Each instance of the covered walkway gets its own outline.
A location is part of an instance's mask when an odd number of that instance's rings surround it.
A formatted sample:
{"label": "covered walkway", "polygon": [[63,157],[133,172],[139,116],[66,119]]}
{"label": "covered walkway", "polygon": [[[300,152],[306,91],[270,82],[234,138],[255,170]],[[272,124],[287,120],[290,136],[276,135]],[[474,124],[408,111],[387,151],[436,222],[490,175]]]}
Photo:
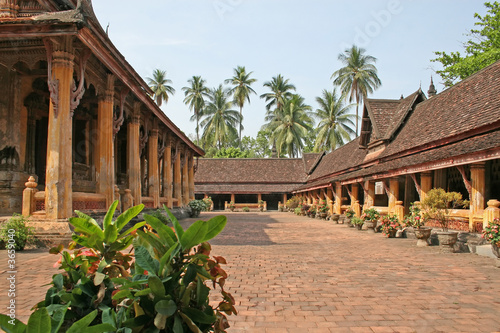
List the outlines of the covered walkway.
{"label": "covered walkway", "polygon": [[[213,242],[212,255],[222,255],[229,261],[225,268],[229,275],[226,286],[237,300],[239,316],[229,316],[231,327],[228,333],[247,332],[269,333],[280,332],[292,333],[317,332],[500,332],[500,275],[495,260],[473,254],[442,254],[437,247],[417,248],[412,239],[388,239],[379,234],[371,234],[327,221],[315,220],[286,213],[271,212],[267,213],[225,213],[228,218],[228,226]],[[43,298],[47,287],[42,287],[56,271],[51,265],[58,259],[45,251],[26,251],[17,253],[18,271],[18,313],[25,323],[31,307]],[[0,270],[2,280],[7,270],[6,250],[1,250]],[[0,308],[6,308],[6,282],[0,285]],[[200,218],[205,220],[218,213],[202,213]],[[194,220],[186,220],[181,223],[188,225]]]}

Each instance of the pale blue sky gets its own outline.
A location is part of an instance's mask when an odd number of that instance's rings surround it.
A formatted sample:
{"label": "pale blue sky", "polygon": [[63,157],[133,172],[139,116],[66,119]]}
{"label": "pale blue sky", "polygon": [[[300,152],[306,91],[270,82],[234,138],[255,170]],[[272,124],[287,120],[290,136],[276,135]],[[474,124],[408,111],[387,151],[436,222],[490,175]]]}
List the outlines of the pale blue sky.
{"label": "pale blue sky", "polygon": [[258,96],[268,91],[261,85],[279,73],[290,80],[309,105],[316,109],[316,96],[320,96],[323,89],[333,89],[331,74],[342,66],[337,59],[339,53],[354,43],[365,48],[368,54],[378,58],[377,65],[382,85],[371,97],[396,99],[413,93],[421,86],[426,93],[433,73],[438,93],[444,89],[434,71],[440,68],[438,63],[429,62],[434,58],[434,51],[462,51],[462,44],[467,38],[466,33],[475,25],[474,13],[486,14],[483,0],[386,0],[382,1],[312,0],[155,0],[140,2],[129,0],[94,0],[92,5],[104,30],[109,23],[109,37],[128,61],[143,78],[150,76],[155,68],[165,69],[177,92],[162,110],[188,135],[195,133],[195,124],[189,121],[191,113],[183,103],[184,95],[181,89],[193,75],[201,75],[210,87],[215,87],[231,76],[236,65],[245,66],[258,81],[252,86],[258,95],[251,95],[251,104],[244,107],[244,135],[255,137],[264,121],[265,103]]}

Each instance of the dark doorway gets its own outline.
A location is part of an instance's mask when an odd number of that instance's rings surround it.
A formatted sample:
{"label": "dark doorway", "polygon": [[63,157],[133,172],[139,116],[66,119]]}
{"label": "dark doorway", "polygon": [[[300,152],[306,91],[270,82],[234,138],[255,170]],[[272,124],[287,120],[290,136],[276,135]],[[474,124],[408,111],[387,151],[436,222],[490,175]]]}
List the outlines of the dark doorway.
{"label": "dark doorway", "polygon": [[225,206],[224,205],[227,200],[228,204],[231,200],[231,195],[229,194],[215,194],[211,196],[214,206],[214,210],[224,210],[225,208]]}
{"label": "dark doorway", "polygon": [[48,126],[48,117],[43,117],[36,121],[36,130],[35,153],[35,171],[38,178],[38,184],[42,189],[45,185],[46,170],[47,148]]}
{"label": "dark doorway", "polygon": [[267,202],[267,210],[278,210],[278,204],[283,198],[283,194],[263,194],[261,199]]}

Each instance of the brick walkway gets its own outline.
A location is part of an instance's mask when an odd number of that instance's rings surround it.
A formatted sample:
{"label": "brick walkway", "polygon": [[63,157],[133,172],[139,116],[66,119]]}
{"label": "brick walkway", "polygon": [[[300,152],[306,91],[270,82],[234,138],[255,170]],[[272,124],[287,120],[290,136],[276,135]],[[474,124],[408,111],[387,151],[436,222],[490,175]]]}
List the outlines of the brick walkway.
{"label": "brick walkway", "polygon": [[[220,236],[212,242],[214,255],[222,255],[229,261],[226,270],[230,275],[226,286],[237,300],[239,315],[229,317],[231,328],[228,333],[247,332],[271,333],[281,332],[500,332],[500,269],[495,267],[495,260],[471,254],[441,254],[437,247],[417,248],[413,239],[388,239],[379,234],[371,234],[327,222],[278,212],[272,213],[227,213],[229,224]],[[17,313],[25,323],[31,306],[42,299],[47,287],[42,285],[50,281],[50,277],[56,270],[51,267],[56,258],[43,250],[18,252]],[[0,252],[0,268],[2,283],[0,287],[0,312],[4,312],[7,303],[6,290],[6,250]],[[207,219],[215,213],[202,213],[201,219]],[[182,224],[190,224],[189,219]]]}

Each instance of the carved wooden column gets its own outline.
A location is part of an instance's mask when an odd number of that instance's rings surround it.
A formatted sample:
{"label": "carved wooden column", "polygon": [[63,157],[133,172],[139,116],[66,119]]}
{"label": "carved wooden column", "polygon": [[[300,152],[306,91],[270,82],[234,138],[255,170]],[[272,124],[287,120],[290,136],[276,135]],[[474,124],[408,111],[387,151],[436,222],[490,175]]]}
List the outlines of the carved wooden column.
{"label": "carved wooden column", "polygon": [[375,183],[372,181],[365,181],[364,184],[364,208],[367,209],[373,207],[375,203]]}
{"label": "carved wooden column", "polygon": [[114,193],[114,174],[113,141],[113,129],[114,123],[113,112],[114,90],[114,82],[115,78],[113,74],[108,74],[107,79],[107,85],[103,96],[100,96],[98,104],[98,136],[99,156],[96,173],[97,179],[97,193],[105,195],[107,206],[110,206],[113,201]]}
{"label": "carved wooden column", "polygon": [[50,101],[48,127],[45,199],[46,216],[50,219],[60,219],[72,217],[72,122],[70,106],[71,94],[71,89],[73,82],[74,60],[73,40],[71,36],[60,37],[57,44],[46,39],[46,45],[48,57],[48,83],[50,94]]}
{"label": "carved wooden column", "polygon": [[188,174],[189,194],[189,201],[191,201],[195,199],[195,192],[194,173],[194,156],[192,152],[190,152],[188,162]]}
{"label": "carved wooden column", "polygon": [[485,163],[484,162],[480,163],[475,163],[470,165],[471,169],[471,189],[470,208],[471,212],[470,216],[469,223],[470,230],[474,230],[475,224],[481,221],[483,219],[475,219],[475,214],[484,214],[485,204],[485,193],[486,189],[485,178]]}
{"label": "carved wooden column", "polygon": [[140,131],[140,113],[138,112],[141,104],[137,103],[134,106],[134,112],[127,126],[127,167],[128,187],[131,191],[131,194],[134,200],[134,205],[137,205],[141,203],[141,172],[140,149],[139,145]]}
{"label": "carved wooden column", "polygon": [[393,213],[395,212],[396,202],[398,200],[399,194],[399,182],[398,178],[392,178],[389,180],[388,205],[388,209],[389,213]]}
{"label": "carved wooden column", "polygon": [[153,129],[148,140],[148,187],[148,196],[153,198],[155,208],[159,207],[160,203],[160,184],[159,180],[158,159],[158,136],[159,132],[157,129]]}
{"label": "carved wooden column", "polygon": [[338,183],[335,183],[335,193],[334,191],[335,199],[334,212],[337,214],[341,214],[342,196],[342,186],[340,182],[336,182]]}
{"label": "carved wooden column", "polygon": [[420,175],[420,201],[424,200],[427,194],[432,188],[432,172],[430,171],[428,172],[422,172]]}
{"label": "carved wooden column", "polygon": [[167,198],[167,206],[170,210],[173,206],[172,199],[172,185],[173,180],[172,173],[172,143],[170,138],[167,138],[166,145],[163,158],[163,192],[164,190],[163,196]]}
{"label": "carved wooden column", "polygon": [[359,187],[357,183],[355,183],[351,185],[351,194],[350,192],[351,198],[351,207],[357,200],[359,205]]}
{"label": "carved wooden column", "polygon": [[181,151],[180,145],[178,142],[176,145],[176,149],[174,163],[174,196],[177,200],[177,204],[178,206],[182,206],[182,195],[181,174]]}
{"label": "carved wooden column", "polygon": [[187,206],[189,202],[189,167],[188,163],[189,157],[188,149],[189,148],[185,147],[184,152],[182,163],[182,190],[183,206]]}
{"label": "carved wooden column", "polygon": [[329,208],[329,211],[330,215],[335,213],[334,204],[334,194],[332,189],[330,188],[326,188],[325,191],[325,195],[327,204]]}

